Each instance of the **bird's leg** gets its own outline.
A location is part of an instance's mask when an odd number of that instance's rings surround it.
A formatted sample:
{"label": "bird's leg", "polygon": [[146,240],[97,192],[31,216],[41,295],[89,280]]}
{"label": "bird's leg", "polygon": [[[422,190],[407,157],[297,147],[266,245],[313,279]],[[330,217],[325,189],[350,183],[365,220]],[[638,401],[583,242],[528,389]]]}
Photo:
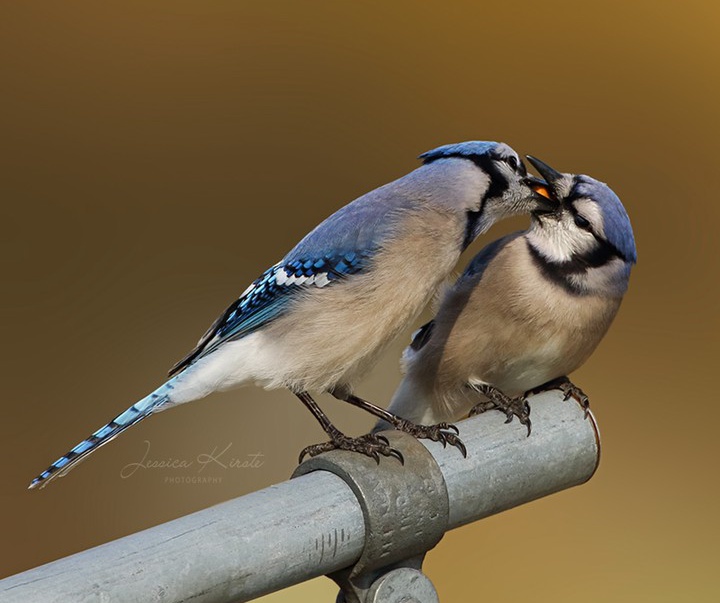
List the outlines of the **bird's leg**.
{"label": "bird's leg", "polygon": [[565,402],[571,398],[577,401],[583,410],[586,418],[589,412],[589,399],[583,390],[570,381],[567,376],[562,376],[530,390],[525,393],[525,396],[535,395],[542,392],[554,390],[559,390],[563,393]]}
{"label": "bird's leg", "polygon": [[401,453],[389,446],[388,439],[380,435],[370,434],[356,438],[352,438],[342,433],[333,425],[328,417],[309,394],[303,391],[296,394],[318,421],[324,430],[330,437],[330,441],[306,447],[300,452],[299,461],[301,463],[305,455],[314,456],[327,451],[338,449],[362,453],[373,458],[379,464],[379,456],[393,456],[404,464],[404,459]]}
{"label": "bird's leg", "polygon": [[469,416],[473,416],[491,410],[499,410],[505,413],[507,418],[506,423],[510,423],[514,417],[517,417],[521,424],[525,425],[529,436],[531,432],[530,409],[529,405],[524,395],[513,398],[508,396],[498,389],[488,384],[476,384],[474,383],[469,386],[474,390],[486,396],[488,400],[476,404],[470,411]]}
{"label": "bird's leg", "polygon": [[444,447],[449,444],[459,449],[463,456],[467,456],[466,447],[458,436],[459,430],[455,425],[444,422],[429,426],[416,424],[390,412],[350,393],[332,391],[334,396],[366,411],[392,425],[394,429],[405,432],[417,438],[428,439],[442,443]]}

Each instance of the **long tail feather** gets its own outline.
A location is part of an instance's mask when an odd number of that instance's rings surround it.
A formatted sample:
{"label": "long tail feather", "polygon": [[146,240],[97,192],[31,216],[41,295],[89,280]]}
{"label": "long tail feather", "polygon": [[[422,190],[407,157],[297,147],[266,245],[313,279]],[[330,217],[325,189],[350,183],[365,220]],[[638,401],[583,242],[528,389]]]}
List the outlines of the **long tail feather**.
{"label": "long tail feather", "polygon": [[29,489],[43,487],[50,481],[56,477],[62,477],[82,460],[103,445],[110,441],[126,429],[137,423],[155,411],[162,405],[170,401],[170,394],[173,389],[172,379],[151,394],[134,404],[107,424],[95,432],[57,460],[30,483]]}

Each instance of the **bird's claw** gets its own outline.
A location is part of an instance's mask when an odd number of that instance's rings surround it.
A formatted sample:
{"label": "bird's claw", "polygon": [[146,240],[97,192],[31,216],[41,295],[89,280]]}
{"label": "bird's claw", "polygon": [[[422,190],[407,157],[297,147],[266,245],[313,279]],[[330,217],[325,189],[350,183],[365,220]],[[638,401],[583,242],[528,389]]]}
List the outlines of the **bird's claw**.
{"label": "bird's claw", "polygon": [[455,447],[462,453],[463,457],[467,457],[467,450],[462,440],[458,437],[459,433],[459,429],[454,425],[449,423],[443,422],[433,425],[419,425],[406,420],[402,420],[395,425],[395,429],[405,432],[419,439],[428,439],[439,442],[446,448],[448,444]]}
{"label": "bird's claw", "polygon": [[389,441],[384,435],[380,434],[376,434],[375,437],[378,440],[382,443],[388,446],[389,446]]}
{"label": "bird's claw", "polygon": [[580,405],[584,412],[584,418],[588,417],[590,404],[589,399],[582,389],[577,386],[566,377],[561,377],[545,384],[526,393],[526,395],[539,393],[552,390],[559,390],[563,395],[563,400],[568,401],[571,397]]}
{"label": "bird's claw", "polygon": [[511,398],[495,388],[488,388],[483,394],[487,396],[488,400],[480,402],[473,407],[469,412],[469,416],[473,416],[484,413],[489,410],[499,410],[505,413],[506,417],[505,424],[511,423],[514,417],[518,418],[519,422],[527,428],[527,436],[531,435],[530,405],[524,395],[515,398]]}
{"label": "bird's claw", "polygon": [[400,463],[404,465],[404,457],[400,451],[391,447],[388,439],[384,436],[377,434],[369,434],[355,438],[350,437],[338,432],[337,434],[333,434],[330,441],[309,446],[303,449],[299,456],[299,463],[301,463],[306,455],[313,457],[319,454],[333,450],[346,450],[363,454],[372,458],[379,464],[380,460],[380,456],[393,457],[397,459]]}
{"label": "bird's claw", "polygon": [[450,430],[450,431],[454,431],[456,435],[459,435],[459,430],[456,425],[447,423],[440,423],[439,426],[441,426],[441,429]]}
{"label": "bird's claw", "polygon": [[577,386],[569,380],[559,385],[558,388],[563,394],[564,401],[567,401],[572,398],[580,405],[584,412],[584,417],[587,418],[589,411],[589,407],[590,405],[588,396]]}

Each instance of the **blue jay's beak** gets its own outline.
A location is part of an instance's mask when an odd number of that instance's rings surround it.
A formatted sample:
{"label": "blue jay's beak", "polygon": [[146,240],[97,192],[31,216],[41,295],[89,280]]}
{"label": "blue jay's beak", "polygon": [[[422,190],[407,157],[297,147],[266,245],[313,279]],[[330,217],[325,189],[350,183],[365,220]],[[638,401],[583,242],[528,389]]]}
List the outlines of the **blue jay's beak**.
{"label": "blue jay's beak", "polygon": [[526,158],[547,182],[550,186],[552,188],[555,183],[562,178],[562,174],[542,161],[530,155],[526,155]]}
{"label": "blue jay's beak", "polygon": [[530,155],[526,155],[527,159],[531,164],[541,175],[546,180],[542,180],[531,176],[525,177],[529,187],[535,192],[536,196],[541,196],[550,202],[546,208],[541,208],[541,211],[546,211],[550,212],[554,211],[559,207],[560,203],[555,191],[555,185],[564,175],[542,161]]}
{"label": "blue jay's beak", "polygon": [[536,204],[532,211],[544,213],[554,212],[560,204],[551,191],[550,185],[544,180],[529,175],[524,178],[524,182],[534,193],[533,199]]}

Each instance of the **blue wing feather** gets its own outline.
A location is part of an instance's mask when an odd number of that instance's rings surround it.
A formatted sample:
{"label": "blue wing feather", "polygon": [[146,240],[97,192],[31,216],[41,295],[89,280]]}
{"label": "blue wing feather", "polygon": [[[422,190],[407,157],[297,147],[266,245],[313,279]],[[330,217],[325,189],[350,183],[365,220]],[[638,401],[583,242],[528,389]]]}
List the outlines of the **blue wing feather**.
{"label": "blue wing feather", "polygon": [[225,342],[241,338],[253,332],[284,314],[292,300],[303,288],[316,287],[322,288],[350,275],[360,273],[368,262],[370,255],[352,251],[344,253],[328,253],[321,257],[301,258],[281,262],[267,270],[257,279],[251,285],[241,297],[228,307],[204,335],[196,347],[170,370],[171,375],[178,373],[199,358],[213,351]]}
{"label": "blue wing feather", "polygon": [[395,183],[390,183],[359,198],[332,214],[308,234],[277,264],[261,275],[242,296],[221,315],[201,339],[196,348],[171,369],[170,374],[175,374],[227,341],[245,336],[285,313],[299,288],[313,286],[327,286],[338,280],[363,270],[377,251],[393,232],[403,210],[414,207],[418,201],[394,192]]}

